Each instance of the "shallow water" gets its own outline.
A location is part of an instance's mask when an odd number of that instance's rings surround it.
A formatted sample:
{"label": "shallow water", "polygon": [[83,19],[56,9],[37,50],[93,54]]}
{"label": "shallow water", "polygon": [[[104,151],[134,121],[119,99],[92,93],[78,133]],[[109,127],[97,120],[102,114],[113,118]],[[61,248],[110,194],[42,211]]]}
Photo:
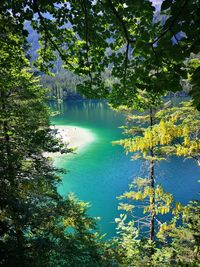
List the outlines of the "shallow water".
{"label": "shallow water", "polygon": [[[65,157],[55,159],[55,165],[66,169],[70,171],[63,175],[63,183],[58,189],[61,194],[65,195],[70,192],[74,192],[81,200],[92,203],[88,214],[97,217],[101,217],[99,224],[99,228],[103,233],[107,233],[107,237],[115,236],[115,225],[114,220],[119,214],[117,208],[118,200],[115,198],[128,189],[128,185],[135,176],[144,174],[143,167],[141,161],[131,161],[129,157],[125,155],[123,148],[119,146],[113,146],[111,142],[123,138],[122,131],[119,127],[124,124],[125,120],[124,116],[111,110],[108,106],[106,102],[94,101],[87,101],[70,101],[59,104],[51,103],[50,106],[54,109],[60,110],[60,115],[53,117],[51,122],[57,125],[74,125],[86,128],[92,131],[96,139],[77,154]],[[173,157],[168,161],[163,162],[157,167],[159,175],[157,182],[161,182],[166,190],[174,194],[176,200],[186,204],[189,200],[199,198],[199,185],[196,181],[200,179],[200,169],[193,160],[184,160],[180,158]]]}

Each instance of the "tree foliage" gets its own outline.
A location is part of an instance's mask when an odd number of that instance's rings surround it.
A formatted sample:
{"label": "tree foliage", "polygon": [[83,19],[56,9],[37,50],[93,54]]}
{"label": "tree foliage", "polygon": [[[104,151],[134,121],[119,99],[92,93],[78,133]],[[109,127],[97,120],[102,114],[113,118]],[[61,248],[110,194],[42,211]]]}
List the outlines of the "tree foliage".
{"label": "tree foliage", "polygon": [[130,113],[128,116],[129,126],[124,128],[125,132],[134,138],[121,139],[118,143],[124,146],[127,151],[135,154],[131,158],[137,158],[141,157],[145,159],[150,159],[149,151],[153,146],[155,153],[154,160],[164,160],[168,155],[185,156],[183,157],[194,158],[199,165],[200,146],[199,145],[199,130],[200,128],[199,113],[192,105],[191,101],[181,103],[177,106],[172,106],[170,102],[166,103],[162,109],[162,107],[155,109],[154,116],[154,125],[150,127],[146,127],[146,124],[149,118],[149,115],[145,113],[143,115]]}
{"label": "tree foliage", "polygon": [[[33,0],[33,1],[3,1],[0,11],[3,15],[14,17],[16,21],[15,30],[27,34],[23,29],[25,21],[30,21],[32,26],[40,35],[40,47],[38,64],[42,71],[48,71],[56,57],[54,50],[58,52],[66,68],[85,78],[85,82],[80,84],[79,88],[85,95],[90,97],[107,98],[116,106],[123,104],[133,105],[138,89],[162,94],[166,92],[180,90],[180,80],[187,78],[188,69],[185,62],[192,54],[197,55],[199,51],[199,4],[197,0],[173,1],[163,0],[160,14],[156,19],[155,6],[149,1],[126,1],[120,2],[111,0],[99,1],[48,1]],[[197,107],[199,102],[198,93],[199,84],[198,77],[198,67],[193,75],[191,94]],[[110,68],[115,82],[110,86],[104,83],[102,76],[106,68]]]}
{"label": "tree foliage", "polygon": [[0,169],[1,173],[0,184],[0,264],[2,266],[95,266],[102,266],[103,244],[99,242],[100,238],[95,231],[95,220],[89,217],[86,212],[88,205],[71,196],[63,198],[57,191],[57,187],[60,181],[59,172],[48,158],[44,156],[44,152],[53,152],[58,151],[64,146],[51,133],[49,127],[49,110],[45,103],[46,99],[46,91],[38,84],[38,80],[30,69],[28,61],[24,55],[25,52],[21,44],[21,40],[14,32],[14,28],[6,28],[1,22],[0,49],[0,117],[1,124],[0,129]]}
{"label": "tree foliage", "polygon": [[[114,260],[125,266],[196,266],[199,261],[199,234],[197,224],[199,207],[192,204],[185,208],[179,202],[173,207],[172,196],[164,191],[160,185],[155,184],[155,164],[169,155],[174,155],[195,158],[199,163],[199,114],[189,102],[180,108],[168,107],[157,110],[160,104],[160,97],[171,91],[179,91],[182,83],[186,81],[195,106],[199,109],[199,66],[193,59],[198,58],[200,39],[199,0],[174,1],[164,0],[161,7],[161,12],[156,19],[154,3],[146,0],[126,1],[107,0],[99,1],[88,0],[74,1],[55,0],[45,1],[41,0],[21,1],[2,1],[0,8],[0,60],[1,128],[0,136],[1,160],[0,164],[1,176],[1,197],[0,201],[1,213],[1,255],[0,264],[6,266],[102,266],[112,264],[108,259],[109,253],[114,254]],[[25,56],[26,40],[28,33],[24,26],[27,20],[39,35],[39,56],[34,65],[42,72],[50,73],[59,54],[66,69],[81,77],[78,89],[88,97],[107,98],[114,108],[125,104],[125,109],[135,106],[140,110],[149,110],[141,116],[131,113],[128,118],[132,125],[125,130],[131,137],[118,142],[129,152],[134,154],[134,158],[143,158],[149,162],[149,177],[141,178],[133,183],[134,188],[121,197],[141,202],[144,213],[148,217],[149,239],[141,238],[132,221],[126,222],[127,217],[122,215],[118,220],[119,226],[119,237],[111,249],[107,243],[108,253],[106,258],[104,247],[94,232],[95,222],[86,215],[86,204],[78,201],[73,197],[62,198],[57,192],[57,186],[60,180],[56,170],[42,152],[59,150],[62,145],[50,134],[47,108],[44,104],[46,91],[39,86]],[[158,217],[171,211],[174,217],[170,223],[157,222]],[[128,212],[132,212],[135,206],[122,203],[121,208]],[[107,72],[112,79],[103,79]],[[184,222],[181,226],[176,225],[180,219]]]}
{"label": "tree foliage", "polygon": [[[199,218],[198,210],[199,208],[199,203],[195,202],[184,207],[181,203],[174,201],[173,196],[169,193],[165,192],[161,185],[156,182],[159,174],[156,171],[155,164],[173,155],[195,159],[199,165],[199,113],[192,105],[191,101],[174,106],[168,102],[164,104],[151,107],[149,112],[145,110],[139,113],[125,106],[121,106],[119,110],[127,113],[127,124],[124,128],[125,133],[128,137],[114,143],[122,145],[134,160],[139,158],[147,162],[147,174],[145,178],[135,177],[131,185],[129,190],[119,197],[120,200],[119,209],[124,212],[116,220],[119,232],[119,237],[116,242],[115,252],[115,256],[123,266],[188,266],[198,266],[199,260],[199,233],[195,229],[195,223]],[[151,104],[150,96],[146,98],[140,98],[143,102],[146,100],[147,106]],[[164,215],[173,217],[167,220]]]}

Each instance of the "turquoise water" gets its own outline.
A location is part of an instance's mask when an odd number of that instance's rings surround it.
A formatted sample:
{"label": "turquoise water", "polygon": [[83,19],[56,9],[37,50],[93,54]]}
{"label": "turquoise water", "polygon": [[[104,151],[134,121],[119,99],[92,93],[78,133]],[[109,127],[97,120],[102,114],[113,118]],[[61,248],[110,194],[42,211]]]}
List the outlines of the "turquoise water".
{"label": "turquoise water", "polygon": [[[92,131],[95,136],[95,141],[91,143],[77,154],[55,159],[56,166],[64,168],[68,171],[63,177],[63,183],[58,189],[61,194],[65,195],[70,192],[74,192],[82,201],[90,202],[91,206],[88,212],[90,215],[101,218],[99,222],[99,228],[103,233],[107,233],[107,237],[115,236],[115,226],[114,219],[120,214],[117,209],[118,201],[116,197],[120,195],[128,189],[128,185],[135,175],[144,175],[144,168],[141,161],[131,161],[129,157],[125,155],[123,148],[119,146],[113,146],[111,142],[123,138],[122,131],[119,127],[125,123],[125,119],[123,115],[112,111],[105,102],[93,101],[71,101],[60,104],[51,104],[51,108],[60,110],[60,114],[52,118],[52,123],[58,125],[74,125],[86,128]],[[200,169],[193,160],[184,160],[180,158],[173,157],[168,161],[162,162],[158,167],[159,177],[156,182],[161,182],[166,190],[174,194],[176,200],[186,204],[189,200],[198,198],[199,186],[197,182],[200,178]]]}

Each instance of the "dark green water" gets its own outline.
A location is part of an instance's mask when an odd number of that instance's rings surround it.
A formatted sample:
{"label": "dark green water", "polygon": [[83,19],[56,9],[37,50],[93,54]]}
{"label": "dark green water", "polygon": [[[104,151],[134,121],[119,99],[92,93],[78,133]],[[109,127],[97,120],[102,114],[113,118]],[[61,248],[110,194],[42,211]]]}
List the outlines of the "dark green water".
{"label": "dark green water", "polygon": [[[58,189],[61,194],[65,195],[70,192],[74,192],[81,200],[92,203],[89,210],[89,214],[96,217],[101,217],[99,227],[101,231],[108,234],[108,237],[115,235],[115,225],[114,220],[119,214],[117,208],[118,200],[115,198],[120,195],[127,189],[129,184],[135,175],[144,175],[144,169],[140,161],[132,161],[125,154],[122,148],[118,146],[113,146],[110,142],[123,138],[122,132],[119,126],[123,125],[125,121],[123,115],[115,112],[110,109],[105,102],[93,101],[72,101],[61,104],[51,104],[51,108],[60,110],[60,115],[53,117],[52,122],[57,125],[74,125],[86,128],[92,131],[96,137],[95,141],[91,143],[76,155],[58,158],[55,161],[56,166],[67,169],[69,172],[63,176],[63,183]],[[159,176],[157,183],[161,182],[167,191],[173,193],[176,200],[186,204],[189,200],[198,198],[199,187],[197,182],[200,178],[200,169],[193,160],[184,160],[180,158],[173,157],[170,161],[162,162],[158,168]]]}

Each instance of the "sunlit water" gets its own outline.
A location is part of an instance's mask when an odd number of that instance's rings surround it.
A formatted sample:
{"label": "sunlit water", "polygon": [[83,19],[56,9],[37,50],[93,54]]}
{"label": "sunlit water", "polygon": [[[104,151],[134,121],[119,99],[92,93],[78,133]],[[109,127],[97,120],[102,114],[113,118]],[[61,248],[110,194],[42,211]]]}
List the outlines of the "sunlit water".
{"label": "sunlit water", "polygon": [[[93,101],[71,101],[60,104],[52,103],[50,105],[54,110],[58,109],[60,114],[52,118],[52,123],[58,125],[73,125],[83,127],[91,130],[95,137],[95,141],[91,143],[78,153],[78,154],[55,159],[55,165],[65,169],[69,172],[63,175],[63,181],[58,190],[63,196],[73,191],[82,201],[90,202],[91,206],[89,210],[90,215],[101,218],[99,222],[99,228],[102,233],[107,233],[107,238],[115,235],[115,225],[114,220],[119,214],[117,207],[119,202],[116,197],[119,196],[128,189],[128,185],[136,175],[140,176],[144,175],[144,167],[141,161],[131,161],[129,156],[126,156],[123,149],[119,146],[113,146],[112,141],[123,138],[122,131],[119,127],[125,123],[125,119],[123,115],[112,111],[105,102]],[[181,158],[174,157],[169,160],[161,163],[157,170],[157,183],[162,183],[165,189],[169,192],[173,193],[176,200],[186,204],[189,200],[199,198],[199,185],[196,181],[200,179],[200,167],[192,160],[184,160]]]}

